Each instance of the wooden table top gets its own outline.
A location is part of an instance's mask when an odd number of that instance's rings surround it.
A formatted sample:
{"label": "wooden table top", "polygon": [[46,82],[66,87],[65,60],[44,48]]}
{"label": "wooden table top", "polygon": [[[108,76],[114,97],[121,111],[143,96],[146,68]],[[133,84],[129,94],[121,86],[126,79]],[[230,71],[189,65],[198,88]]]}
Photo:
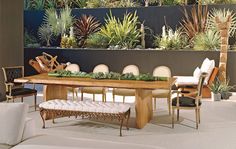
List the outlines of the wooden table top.
{"label": "wooden table top", "polygon": [[46,73],[42,74],[40,74],[21,78],[15,79],[14,82],[19,83],[28,83],[37,84],[52,85],[56,85],[75,86],[85,86],[102,87],[121,88],[143,89],[169,89],[175,83],[176,79],[177,78],[170,78],[166,81],[147,81],[127,80],[116,80],[102,79],[102,80],[87,78],[65,77],[54,77],[50,76]]}

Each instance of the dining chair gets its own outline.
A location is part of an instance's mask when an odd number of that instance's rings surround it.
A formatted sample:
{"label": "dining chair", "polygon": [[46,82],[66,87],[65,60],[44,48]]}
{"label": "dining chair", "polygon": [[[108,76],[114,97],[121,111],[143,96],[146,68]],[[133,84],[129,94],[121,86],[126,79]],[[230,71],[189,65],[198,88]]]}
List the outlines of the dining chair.
{"label": "dining chair", "polygon": [[[196,129],[198,129],[198,124],[200,124],[200,110],[202,102],[201,103],[202,96],[203,86],[206,76],[207,78],[207,73],[201,73],[200,77],[199,78],[197,89],[196,91],[192,92],[184,93],[186,92],[181,92],[181,90],[176,91],[177,93],[177,97],[173,98],[172,101],[172,128],[174,128],[175,108],[176,110],[177,108],[177,121],[179,121],[179,111],[180,109],[189,110],[195,110],[196,120]],[[181,95],[185,94],[184,95],[184,96]]]}
{"label": "dining chair", "polygon": [[[167,102],[168,106],[169,115],[171,115],[171,88],[167,89],[157,89],[152,91],[152,97],[154,101],[154,108],[152,109],[156,109],[156,100],[159,98],[167,98]],[[153,76],[164,77],[171,77],[171,72],[170,68],[169,68],[166,66],[159,66],[155,68],[153,72]]]}
{"label": "dining chair", "polygon": [[[113,96],[113,102],[115,102],[115,98],[116,94],[118,96],[123,96],[123,104],[125,101],[125,96],[135,96],[135,89],[131,89],[117,88],[113,88],[113,92],[112,90]],[[133,73],[135,75],[139,75],[139,68],[135,65],[129,65],[125,66],[122,72],[123,74],[128,73]]]}
{"label": "dining chair", "polygon": [[[65,70],[70,71],[73,73],[81,71],[80,70],[80,68],[78,64],[73,64],[69,63],[69,65],[68,63],[65,69]],[[68,92],[72,92],[72,99],[75,100],[75,95],[78,99],[78,88],[76,87],[68,87],[67,90],[68,88]]]}
{"label": "dining chair", "polygon": [[8,103],[10,101],[8,100],[13,100],[13,103],[15,98],[21,98],[21,102],[23,102],[24,98],[24,97],[33,96],[34,96],[34,106],[36,112],[37,104],[37,90],[35,89],[35,85],[33,89],[27,88],[24,87],[24,84],[20,83],[15,83],[14,80],[15,79],[19,78],[24,77],[24,67],[22,66],[15,66],[13,67],[2,67],[3,72],[5,81],[6,91],[6,98]]}
{"label": "dining chair", "polygon": [[[95,101],[95,94],[102,94],[102,101],[105,102],[106,102],[106,88],[102,87],[82,87],[81,90],[81,100],[83,100],[83,97],[84,93],[91,94],[93,94],[93,101]],[[95,66],[93,70],[93,73],[103,72],[104,73],[108,73],[109,71],[109,69],[107,65],[103,64],[98,64],[100,65]]]}

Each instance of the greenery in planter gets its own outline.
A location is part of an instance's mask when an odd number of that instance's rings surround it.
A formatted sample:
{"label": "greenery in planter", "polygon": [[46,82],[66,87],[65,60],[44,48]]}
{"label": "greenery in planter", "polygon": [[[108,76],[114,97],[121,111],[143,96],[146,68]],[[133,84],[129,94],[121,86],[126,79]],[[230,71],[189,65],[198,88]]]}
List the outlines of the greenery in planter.
{"label": "greenery in planter", "polygon": [[234,0],[203,0],[202,3],[203,4],[232,4],[236,3],[236,1]]}
{"label": "greenery in planter", "polygon": [[215,94],[221,93],[222,88],[222,84],[220,80],[219,80],[217,77],[209,87],[212,93],[213,92]]}
{"label": "greenery in planter", "polygon": [[196,35],[195,36],[193,42],[194,47],[192,47],[196,50],[219,50],[220,44],[220,37],[219,32],[211,30],[208,30],[204,33],[199,33]]}
{"label": "greenery in planter", "polygon": [[166,28],[164,25],[162,28],[162,33],[161,37],[156,37],[155,41],[154,42],[155,46],[162,49],[170,49],[168,50],[175,49],[181,49],[187,46],[187,39],[185,35],[184,37],[184,34],[179,30],[174,31],[170,28],[166,29]]}
{"label": "greenery in planter", "polygon": [[87,38],[91,35],[99,31],[100,29],[100,22],[96,20],[96,18],[90,15],[91,16],[82,15],[80,19],[77,19],[75,23],[74,24],[75,33],[76,37],[79,42],[79,47],[85,47]]}
{"label": "greenery in planter", "polygon": [[89,0],[86,2],[87,6],[85,7],[90,8],[95,8],[104,7],[108,8],[123,7],[133,7],[138,6],[138,2],[137,4],[134,0]]}
{"label": "greenery in planter", "polygon": [[189,13],[185,7],[184,8],[184,19],[182,19],[181,25],[185,33],[187,34],[190,41],[191,42],[194,37],[199,33],[204,32],[206,31],[206,27],[208,12],[208,8],[207,6],[197,5],[197,9],[196,6],[193,6],[190,13]]}
{"label": "greenery in planter", "polygon": [[89,37],[87,38],[85,47],[92,48],[106,48],[108,47],[108,43],[109,41],[105,37],[98,33],[94,33],[94,34],[89,35]]}
{"label": "greenery in planter", "polygon": [[37,38],[30,33],[26,30],[25,29],[24,36],[24,47],[40,47],[40,43],[39,45]]}
{"label": "greenery in planter", "polygon": [[105,24],[101,29],[101,31],[99,32],[107,41],[108,39],[108,45],[113,46],[119,46],[124,49],[131,49],[135,47],[139,41],[140,35],[140,31],[137,26],[140,24],[138,20],[138,16],[136,15],[136,11],[135,13],[129,13],[125,14],[123,20],[121,20],[112,15],[112,13],[109,14],[105,20],[106,23]]}
{"label": "greenery in planter", "polygon": [[46,41],[46,46],[47,46],[49,47],[52,40],[53,40],[52,36],[53,38],[53,34],[51,26],[48,24],[43,24],[39,27],[38,32],[38,36],[42,43],[44,44]]}
{"label": "greenery in planter", "polygon": [[122,74],[115,72],[104,73],[102,72],[95,73],[77,72],[73,73],[70,71],[63,70],[59,70],[57,71],[48,73],[49,76],[60,77],[74,77],[87,78],[100,79],[104,79],[121,80],[132,80],[149,81],[157,81],[155,80],[161,81],[165,81],[169,79],[166,77],[155,77],[148,73],[144,74],[139,74],[141,75],[136,76],[132,73],[128,73]]}

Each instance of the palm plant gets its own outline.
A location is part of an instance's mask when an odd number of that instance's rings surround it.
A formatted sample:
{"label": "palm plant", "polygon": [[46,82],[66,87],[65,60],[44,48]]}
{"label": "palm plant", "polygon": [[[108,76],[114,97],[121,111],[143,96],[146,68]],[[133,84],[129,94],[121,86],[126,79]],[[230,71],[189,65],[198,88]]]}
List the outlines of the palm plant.
{"label": "palm plant", "polygon": [[99,31],[100,29],[100,22],[96,20],[96,18],[90,15],[91,16],[82,15],[80,19],[76,20],[76,22],[74,24],[75,34],[77,38],[79,41],[79,46],[84,47],[86,43],[86,41],[89,35],[90,35]]}
{"label": "palm plant", "polygon": [[102,27],[100,33],[101,35],[109,41],[109,45],[114,46],[118,45],[119,46],[126,49],[129,48],[134,48],[139,41],[140,35],[140,31],[137,27],[138,23],[139,25],[138,17],[135,12],[134,14],[131,13],[125,14],[123,20],[118,19],[110,13],[105,20],[105,26]]}
{"label": "palm plant", "polygon": [[219,32],[211,30],[208,30],[204,33],[200,33],[195,36],[194,39],[193,43],[195,51],[196,50],[215,50],[219,49],[220,45],[220,37]]}
{"label": "palm plant", "polygon": [[39,28],[38,33],[39,38],[43,44],[44,43],[46,42],[46,46],[48,46],[49,48],[50,44],[51,40],[52,42],[52,38],[53,34],[51,26],[48,24],[42,24]]}
{"label": "palm plant", "polygon": [[235,32],[236,28],[236,17],[234,12],[227,10],[217,10],[215,9],[209,14],[208,19],[208,28],[215,29],[219,30],[221,38],[221,50],[220,54],[219,73],[219,78],[222,82],[226,82],[226,76],[227,60],[228,42],[229,36],[233,36]]}
{"label": "palm plant", "polygon": [[185,7],[184,8],[184,19],[182,19],[181,25],[185,33],[187,34],[190,41],[194,38],[195,35],[201,32],[205,32],[206,31],[206,27],[208,11],[208,7],[206,6],[198,5],[197,8],[197,10],[195,6],[192,7],[190,15],[187,11]]}

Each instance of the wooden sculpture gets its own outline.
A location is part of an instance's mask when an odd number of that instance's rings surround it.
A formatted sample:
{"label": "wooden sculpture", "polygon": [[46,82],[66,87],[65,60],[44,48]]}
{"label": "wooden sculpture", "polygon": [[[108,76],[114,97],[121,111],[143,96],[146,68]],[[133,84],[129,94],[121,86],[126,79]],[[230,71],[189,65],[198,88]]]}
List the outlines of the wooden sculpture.
{"label": "wooden sculpture", "polygon": [[53,56],[47,53],[43,52],[41,56],[37,56],[34,61],[32,58],[29,62],[30,65],[39,73],[44,73],[51,72],[57,70],[61,70],[65,68],[66,66],[66,64],[60,64],[57,60],[57,56],[53,57]]}

